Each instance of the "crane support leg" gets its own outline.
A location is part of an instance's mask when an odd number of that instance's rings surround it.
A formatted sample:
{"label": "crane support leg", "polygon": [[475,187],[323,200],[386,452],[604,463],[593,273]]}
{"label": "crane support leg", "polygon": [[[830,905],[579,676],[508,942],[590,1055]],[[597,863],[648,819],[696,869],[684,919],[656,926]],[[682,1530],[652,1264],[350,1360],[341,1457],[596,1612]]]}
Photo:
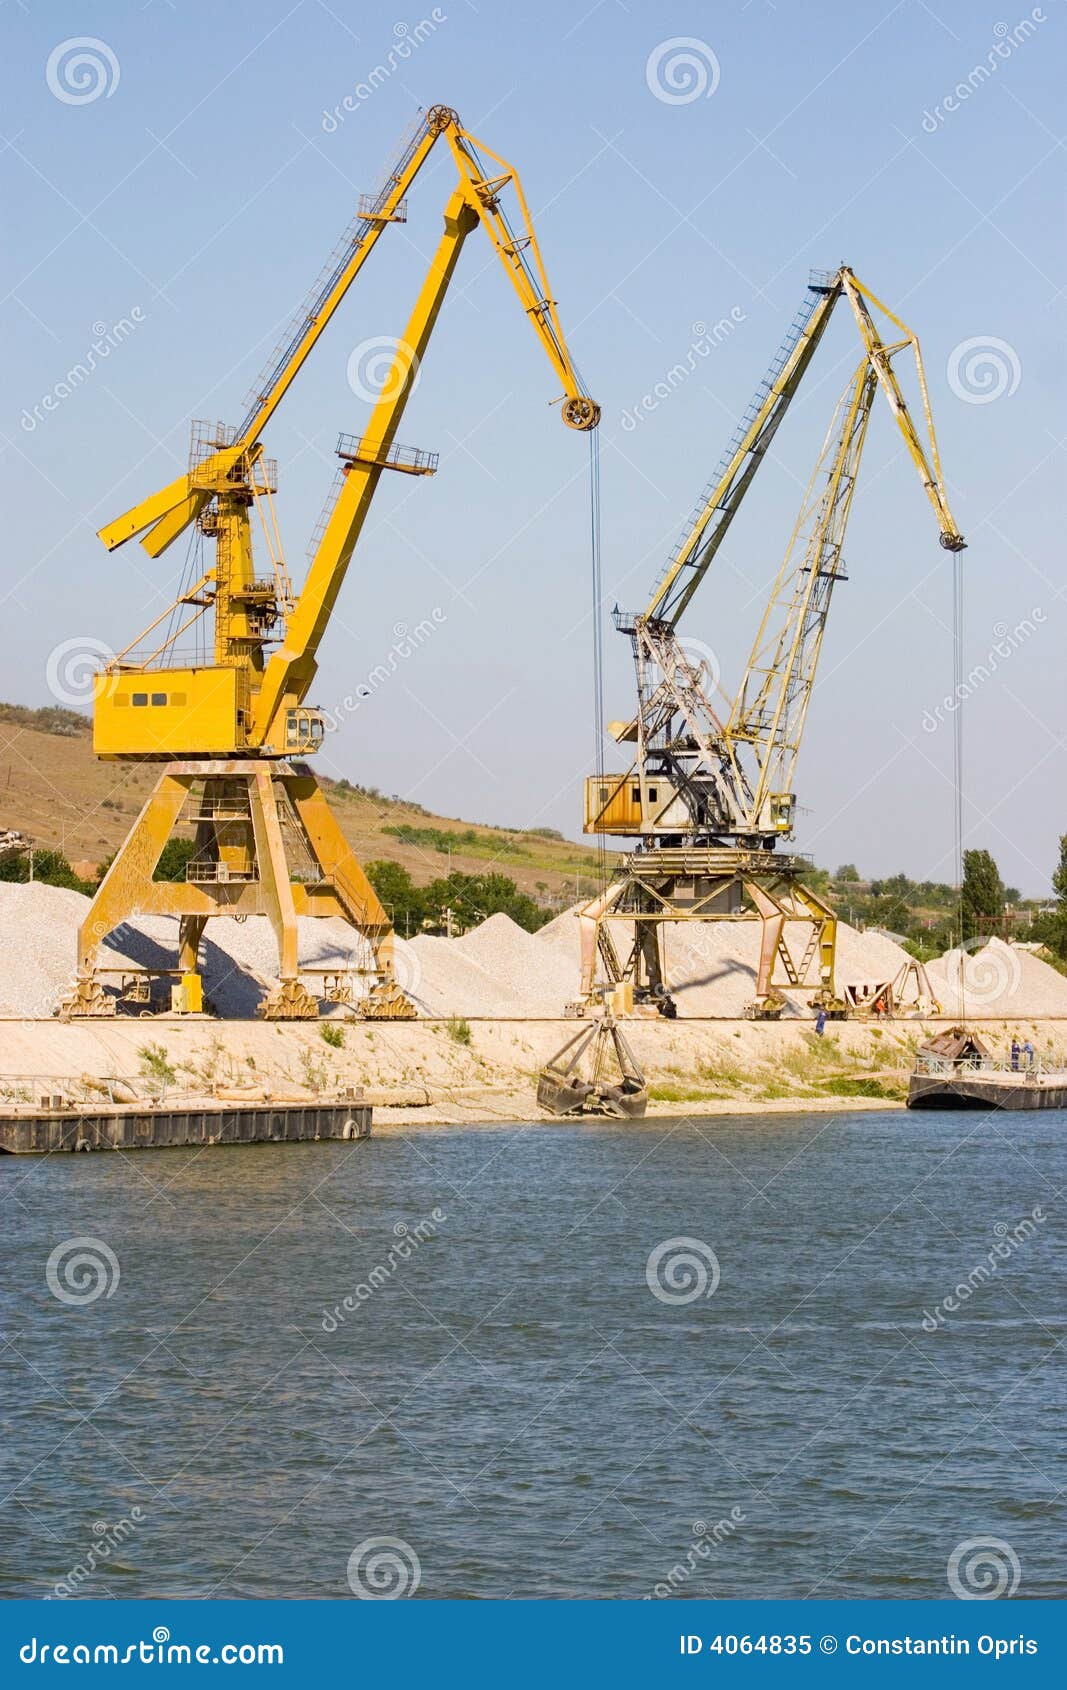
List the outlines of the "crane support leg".
{"label": "crane support leg", "polygon": [[196,972],[200,942],[206,925],[206,917],[186,915],[179,919],[179,941],[178,964],[183,974]]}
{"label": "crane support leg", "polygon": [[267,910],[279,947],[279,984],[260,1005],[260,1012],[268,1019],[316,1019],[318,1012],[317,1001],[300,981],[298,971],[299,930],[272,775],[269,771],[257,773],[248,786],[257,865]]}
{"label": "crane support leg", "polygon": [[[611,908],[623,890],[624,882],[617,882],[578,912],[580,951],[580,993],[583,998],[590,997],[594,989],[598,954],[602,954],[610,974],[614,960],[614,978],[609,982],[613,984],[622,978],[622,970],[610,939],[601,925],[602,916]],[[611,950],[605,955],[603,939],[608,937]]]}
{"label": "crane support leg", "polygon": [[83,1016],[114,1015],[116,1001],[105,993],[95,967],[100,946],[107,935],[129,918],[150,909],[156,886],[152,878],[160,857],[185,802],[191,782],[167,773],[160,779],[100,884],[78,933],[77,976],[72,993],[63,1006],[63,1015]]}
{"label": "crane support leg", "polygon": [[326,879],[330,882],[342,913],[363,935],[371,948],[378,980],[361,1006],[364,1016],[374,1019],[411,1019],[416,1011],[396,982],[394,971],[394,934],[389,918],[365,873],[349,847],[313,775],[309,772],[288,779],[286,785],[293,805]]}
{"label": "crane support leg", "polygon": [[665,987],[663,965],[661,925],[658,921],[643,920],[636,924],[634,969],[635,985],[645,990],[657,999],[664,995]]}
{"label": "crane support leg", "polygon": [[785,922],[785,914],[780,904],[758,886],[748,883],[746,889],[758,913],[761,923],[761,936],[756,988],[757,1002],[764,1003],[771,997],[774,968],[783,938]]}

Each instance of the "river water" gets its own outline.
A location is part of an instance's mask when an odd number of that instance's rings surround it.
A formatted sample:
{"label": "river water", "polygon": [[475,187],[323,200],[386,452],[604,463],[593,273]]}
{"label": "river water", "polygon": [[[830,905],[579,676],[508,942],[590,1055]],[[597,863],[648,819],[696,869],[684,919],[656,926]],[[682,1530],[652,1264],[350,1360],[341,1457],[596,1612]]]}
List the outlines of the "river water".
{"label": "river water", "polygon": [[[952,1555],[972,1539],[999,1539],[992,1573],[1029,1598],[1065,1595],[1061,1408],[1064,1344],[1063,1116],[909,1115],[897,1112],[383,1131],[369,1142],[2,1160],[4,1224],[0,1581],[2,1595],[327,1597],[399,1587],[425,1597],[947,1597]],[[956,1579],[983,1577],[966,1549],[954,1562]]]}

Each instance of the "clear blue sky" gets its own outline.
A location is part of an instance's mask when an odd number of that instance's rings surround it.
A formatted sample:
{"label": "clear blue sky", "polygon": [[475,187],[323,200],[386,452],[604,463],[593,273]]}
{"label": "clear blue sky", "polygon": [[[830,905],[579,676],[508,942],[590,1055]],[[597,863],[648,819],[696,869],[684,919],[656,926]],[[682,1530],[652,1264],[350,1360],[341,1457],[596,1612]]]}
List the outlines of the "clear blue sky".
{"label": "clear blue sky", "polygon": [[[985,665],[1003,627],[1032,626],[965,704],[968,843],[990,847],[1009,882],[1042,892],[1067,818],[1063,724],[1064,572],[1058,533],[1063,477],[1062,1],[992,13],[960,0],[887,4],[602,4],[345,6],[341,0],[33,5],[3,5],[4,409],[4,696],[47,703],[49,653],[72,638],[121,647],[168,602],[182,564],[181,545],[153,564],[131,546],[109,558],[94,530],[185,466],[190,417],[239,420],[245,391],[418,106],[443,101],[522,172],[571,348],[603,410],[604,577],[609,603],[638,608],[803,293],[809,267],[847,262],[921,334],[954,512],[967,537],[967,663]],[[435,634],[329,738],[324,769],[469,819],[579,831],[582,779],[592,760],[586,446],[549,408],[555,380],[486,244],[473,236],[404,423],[403,440],[442,453],[433,482],[386,478],[325,645],[315,699],[332,709],[388,657],[396,626],[438,615]],[[951,731],[923,724],[951,688],[950,565],[888,415],[876,412],[847,549],[852,580],[837,592],[799,771],[800,848],[874,872],[951,877]],[[267,436],[281,466],[280,522],[294,573],[332,477],[336,433],[359,430],[368,410],[346,380],[353,347],[400,331],[438,227],[451,167],[443,156],[417,185],[406,228],[389,233]],[[715,651],[732,691],[834,399],[857,355],[844,307],[686,626]],[[731,332],[636,428],[622,422],[711,324],[734,313]],[[134,331],[53,410],[40,408],[100,330],[126,317]],[[83,35],[98,39],[99,97],[72,102],[62,54],[47,75],[52,50]],[[633,690],[627,641],[608,630],[607,716],[624,714]],[[671,79],[676,39],[692,38],[696,83]],[[993,351],[967,374],[966,342]],[[357,109],[323,123],[348,95]]]}

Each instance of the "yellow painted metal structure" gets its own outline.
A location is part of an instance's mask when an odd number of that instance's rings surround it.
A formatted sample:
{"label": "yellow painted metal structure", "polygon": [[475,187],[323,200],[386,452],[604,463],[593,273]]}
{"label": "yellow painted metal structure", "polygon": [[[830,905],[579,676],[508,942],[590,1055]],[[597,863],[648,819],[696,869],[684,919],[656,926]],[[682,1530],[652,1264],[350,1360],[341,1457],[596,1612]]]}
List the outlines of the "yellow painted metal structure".
{"label": "yellow painted metal structure", "polygon": [[[839,1007],[835,978],[836,919],[805,883],[806,860],[775,851],[795,831],[794,775],[834,586],[844,577],[843,545],[874,398],[882,391],[938,523],[941,546],[955,553],[965,546],[949,508],[918,339],[847,267],[812,277],[807,299],[640,614],[615,618],[631,639],[637,676],[637,712],[611,728],[618,743],[635,746],[635,761],[626,772],[594,777],[586,782],[585,831],[640,840],[611,887],[582,911],[582,994],[593,1000],[598,965],[608,982],[633,978],[641,993],[669,1003],[660,930],[671,921],[759,918],[763,933],[756,991],[756,1014],[782,1004],[775,984],[816,984],[823,1002]],[[713,562],[841,298],[849,304],[862,342],[863,359],[839,399],[768,601],[737,696],[723,705],[718,680],[676,634],[678,623]],[[911,416],[893,362],[902,352],[913,357],[922,415],[920,425]],[[612,923],[629,932],[629,954],[623,962],[611,934]],[[798,924],[805,936],[799,956],[786,943],[787,924]],[[894,332],[882,335],[873,312],[881,313]]]}
{"label": "yellow painted metal structure", "polygon": [[[158,557],[192,525],[214,545],[214,564],[95,679],[94,746],[101,757],[159,761],[168,765],[96,894],[79,936],[77,988],[66,1008],[71,1015],[115,1013],[95,964],[101,940],[129,917],[148,912],[178,915],[182,1002],[196,1002],[197,955],[206,922],[215,914],[266,915],[277,931],[280,982],[264,1007],[267,1014],[299,1018],[317,1013],[316,1002],[299,980],[296,917],[341,915],[354,927],[367,952],[361,970],[375,981],[367,1013],[409,1015],[413,1010],[393,981],[391,928],[386,913],[343,838],[307,765],[289,760],[315,752],[324,734],[324,717],[306,700],[316,675],[318,651],[383,472],[432,475],[437,455],[400,446],[395,438],[466,237],[484,229],[560,384],[562,420],[580,432],[596,427],[600,409],[585,393],[567,349],[520,181],[513,169],[465,130],[453,109],[437,105],[418,118],[376,194],[368,197],[257,384],[244,422],[234,430],[195,423],[188,472],[102,528],[99,536],[111,551],[137,536],[150,556]],[[340,437],[340,476],[318,531],[303,589],[293,595],[272,503],[278,477],[258,438],[387,227],[406,216],[406,195],[436,145],[445,142],[459,178],[444,207],[443,231],[363,435]],[[182,885],[152,879],[163,848],[179,824],[194,826],[196,850]],[[190,664],[181,643],[213,623],[211,650]],[[258,515],[271,572],[256,570],[252,516]],[[512,189],[519,218],[513,225],[502,199]]]}

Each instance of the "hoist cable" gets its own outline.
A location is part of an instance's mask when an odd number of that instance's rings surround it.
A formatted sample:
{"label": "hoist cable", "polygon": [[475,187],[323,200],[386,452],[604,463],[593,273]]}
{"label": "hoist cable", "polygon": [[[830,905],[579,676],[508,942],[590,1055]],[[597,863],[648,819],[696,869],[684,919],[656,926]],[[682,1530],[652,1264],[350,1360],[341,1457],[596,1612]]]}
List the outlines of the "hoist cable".
{"label": "hoist cable", "polygon": [[[597,429],[591,429],[589,435],[590,523],[593,645],[593,669],[594,771],[598,789],[604,785],[604,750],[605,734],[602,605],[603,594],[602,579],[599,437]],[[597,870],[600,892],[607,887],[607,856],[606,837],[602,831],[597,836]]]}
{"label": "hoist cable", "polygon": [[964,905],[963,741],[962,704],[964,695],[963,676],[963,568],[960,552],[953,555],[952,611],[953,665],[953,692],[955,703],[953,715],[953,754],[954,850],[958,880],[957,916],[959,932],[959,1005],[961,1020],[966,1018],[965,984]]}

